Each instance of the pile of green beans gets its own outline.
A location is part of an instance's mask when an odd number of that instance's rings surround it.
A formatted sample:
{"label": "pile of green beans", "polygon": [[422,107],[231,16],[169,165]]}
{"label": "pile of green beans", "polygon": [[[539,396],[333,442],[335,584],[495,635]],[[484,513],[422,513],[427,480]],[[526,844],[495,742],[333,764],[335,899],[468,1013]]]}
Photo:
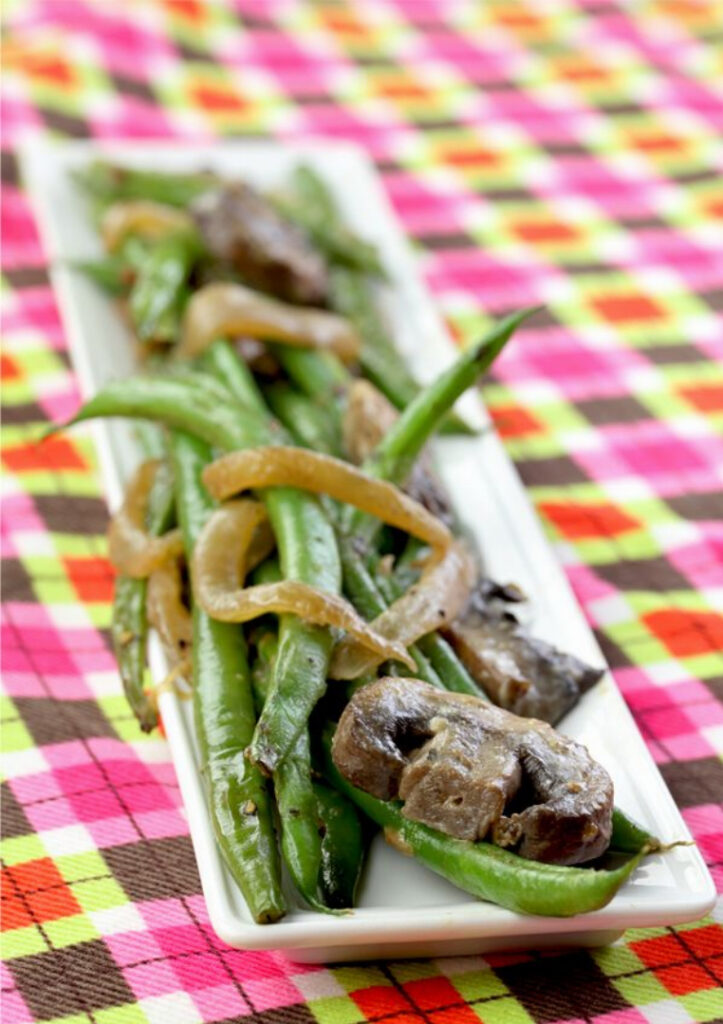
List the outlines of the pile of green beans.
{"label": "pile of green beans", "polygon": [[[279,766],[291,750],[315,705],[326,689],[327,670],[333,642],[330,631],[306,623],[293,616],[283,616],[280,623],[279,646],[267,701],[264,705],[249,751],[250,758],[270,772]],[[310,495],[288,488],[273,488],[262,493],[277,541],[283,578],[309,583],[329,592],[338,593],[341,588],[341,569],[334,530],[316,499]],[[271,439],[271,418],[251,374],[226,342],[218,340],[209,348],[205,363],[210,372],[220,381],[225,383],[248,417],[251,409]]]}
{"label": "pile of green beans", "polygon": [[[363,341],[360,359],[362,371],[399,410],[403,409],[419,394],[420,388],[394,344],[380,312],[375,294],[375,279],[385,279],[386,275],[373,247],[352,235],[345,224],[333,195],[323,179],[310,167],[300,166],[292,175],[282,208],[306,229],[330,262],[331,307],[349,319],[357,329]],[[469,425],[451,411],[440,425],[442,433],[471,433]]]}
{"label": "pile of green beans", "polygon": [[[282,891],[271,804],[266,781],[260,770],[245,757],[245,750],[251,740],[256,723],[244,633],[238,626],[214,620],[193,604],[193,675],[194,719],[200,754],[200,767],[218,843],[255,920],[260,923],[270,923],[282,917],[286,908]],[[207,444],[179,430],[171,433],[171,451],[176,483],[176,502],[186,550],[189,560],[196,540],[212,508],[212,502],[201,483],[201,473],[212,455]]]}
{"label": "pile of green beans", "polygon": [[219,180],[213,175],[207,173],[171,174],[143,169],[112,165],[102,161],[96,161],[74,175],[81,190],[104,207],[116,201],[144,199],[177,207],[185,208],[195,199],[215,186]]}
{"label": "pile of green beans", "polygon": [[352,233],[340,218],[333,198],[325,183],[311,168],[301,165],[291,173],[288,190],[279,197],[278,202],[282,211],[302,227],[321,251],[333,262],[352,268],[364,274],[382,278],[386,276],[375,247]]}
{"label": "pile of green beans", "polygon": [[[341,778],[329,756],[329,739],[339,704],[367,679],[334,685],[326,700],[328,667],[337,634],[291,615],[265,616],[253,629],[213,620],[191,598],[193,703],[202,774],[219,849],[258,923],[277,921],[287,910],[281,882],[281,860],[301,900],[312,909],[333,913],[353,906],[366,848],[365,820],[375,823],[395,845],[472,894],[520,912],[564,916],[603,907],[657,840],[615,809],[612,848],[629,855],[623,866],[610,870],[576,869],[532,862],[486,843],[463,843],[405,818],[398,803],[378,801]],[[153,372],[111,383],[82,407],[73,424],[101,416],[121,416],[156,425],[143,431],[163,465],[154,482],[145,517],[148,534],[160,536],[178,521],[189,567],[195,543],[214,506],[200,474],[216,453],[291,442],[338,457],[343,455],[342,422],[351,373],[330,353],[273,346],[285,379],[259,383],[227,339],[218,338],[192,366],[161,355]],[[374,248],[348,230],[325,183],[308,168],[297,168],[279,205],[306,230],[329,262],[332,307],[349,317],[363,336],[360,369],[402,412],[363,467],[368,477],[403,486],[425,444],[436,432],[461,429],[452,411],[455,401],[491,364],[516,329],[535,310],[524,310],[499,322],[426,389],[419,389],[390,341],[375,304],[374,288],[385,272]],[[412,541],[393,574],[382,570],[383,536],[378,519],[288,486],[260,490],[276,543],[276,554],[256,568],[252,581],[296,580],[336,595],[342,592],[368,621],[380,615],[404,592],[411,575],[404,565],[419,549]],[[195,271],[205,254],[199,238],[192,229],[150,242],[128,237],[117,253],[82,269],[110,294],[125,297],[138,339],[173,349]],[[146,691],[147,581],[118,578],[112,629],[124,691],[143,729],[153,728],[158,715]],[[170,176],[97,164],[82,179],[100,209],[120,199],[150,199],[183,208],[215,183],[211,175]],[[415,676],[441,688],[483,696],[448,643],[433,632],[410,647]],[[404,665],[382,665],[381,674],[410,674]]]}
{"label": "pile of green beans", "polygon": [[182,314],[188,297],[190,276],[195,264],[202,253],[201,241],[195,233],[189,231],[173,233],[150,247],[146,256],[140,264],[128,298],[130,315],[140,342],[158,342],[173,343],[178,335]]}
{"label": "pile of green beans", "polygon": [[[339,793],[313,778],[309,730],[306,726],[297,738],[295,746],[274,772],[273,778],[281,833],[280,841],[285,864],[298,891],[309,906],[321,911],[342,910],[353,906],[364,857],[364,840],[361,824],[352,804]],[[269,631],[257,641],[257,656],[253,676],[257,709],[261,714],[271,691],[274,663],[278,653],[278,636]]]}

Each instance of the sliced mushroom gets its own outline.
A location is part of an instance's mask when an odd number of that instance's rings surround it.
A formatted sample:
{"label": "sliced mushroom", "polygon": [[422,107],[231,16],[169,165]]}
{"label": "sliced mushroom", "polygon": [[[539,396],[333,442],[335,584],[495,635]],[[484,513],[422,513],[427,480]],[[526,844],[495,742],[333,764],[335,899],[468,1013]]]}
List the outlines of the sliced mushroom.
{"label": "sliced mushroom", "polygon": [[513,588],[501,586],[483,578],[474,590],[464,612],[444,630],[446,636],[477,683],[495,704],[524,717],[533,717],[555,724],[576,704],[582,694],[600,680],[605,671],[588,665],[579,659],[532,635],[510,609],[510,603],[520,601],[522,595]]}
{"label": "sliced mushroom", "polygon": [[353,784],[380,799],[402,799],[404,816],[461,839],[472,841],[486,839],[498,845],[515,849],[525,858],[560,864],[577,864],[599,857],[609,845],[612,825],[613,784],[606,770],[591,758],[586,748],[557,733],[546,723],[533,719],[524,719],[468,695],[444,692],[415,679],[383,678],[367,685],[355,694],[343,712],[335,735],[332,753],[336,768]]}
{"label": "sliced mushroom", "polygon": [[328,290],[327,268],[322,257],[299,227],[282,216],[266,198],[246,183],[234,183],[206,193],[197,200],[193,207],[194,216],[207,247],[213,256],[230,264],[253,286],[289,302],[313,305],[324,305]]}

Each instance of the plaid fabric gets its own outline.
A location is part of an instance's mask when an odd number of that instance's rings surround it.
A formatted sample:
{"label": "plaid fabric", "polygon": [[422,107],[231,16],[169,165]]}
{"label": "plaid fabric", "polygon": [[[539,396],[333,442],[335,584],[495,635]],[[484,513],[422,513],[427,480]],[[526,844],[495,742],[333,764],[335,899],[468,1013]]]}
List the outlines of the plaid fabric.
{"label": "plaid fabric", "polygon": [[4,469],[4,783],[3,1010],[7,1024],[38,1020],[101,1024],[217,1022],[252,1018],[260,1024],[471,1024],[709,1022],[723,1017],[723,947],[716,923],[629,933],[625,942],[599,951],[508,955],[329,968],[300,968],[279,955],[229,951],[210,932],[175,779],[163,739],[141,737],[122,697],[107,639],[112,576],[103,538],[106,519],[92,448],[80,431],[37,447],[38,423],[68,415],[79,402],[36,230],[19,182],[13,148],[26,134],[202,138],[261,134],[290,139],[318,132],[369,146],[443,311],[457,334],[475,329],[479,316],[539,301],[547,310],[503,355],[485,397],[642,731],[710,866],[722,878],[723,713],[718,702],[723,681],[723,369],[723,245],[721,8],[695,0],[465,2],[414,0],[303,3],[286,0],[95,2],[73,0],[6,0],[3,117]]}

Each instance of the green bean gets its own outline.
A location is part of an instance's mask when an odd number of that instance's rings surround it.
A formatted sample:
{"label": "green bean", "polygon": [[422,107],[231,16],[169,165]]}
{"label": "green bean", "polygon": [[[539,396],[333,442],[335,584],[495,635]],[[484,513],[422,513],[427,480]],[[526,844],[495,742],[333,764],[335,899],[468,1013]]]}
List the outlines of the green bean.
{"label": "green bean", "polygon": [[288,376],[301,391],[310,397],[326,405],[330,400],[337,401],[344,396],[352,378],[348,370],[333,353],[280,345],[276,345],[275,352]]}
{"label": "green bean", "polygon": [[70,265],[88,277],[103,290],[114,296],[122,296],[127,294],[148,252],[148,243],[137,236],[127,236],[123,241],[118,251],[92,260],[74,262]]}
{"label": "green bean", "polygon": [[636,822],[615,806],[613,813],[613,826],[610,845],[611,850],[630,853],[636,853],[645,848],[655,850],[661,847],[660,841]]}
{"label": "green bean", "polygon": [[[310,625],[294,616],[282,616],[280,620],[279,643],[270,696],[260,716],[248,753],[252,760],[270,772],[283,762],[304,727],[315,704],[325,691],[329,660],[334,639],[328,629]],[[289,488],[270,488],[262,493],[277,542],[283,578],[302,581],[337,594],[341,587],[341,569],[334,532],[318,501],[309,494]],[[239,401],[269,422],[270,417],[251,374],[226,342],[220,341],[213,344],[206,354],[205,363],[228,388]]]}
{"label": "green bean", "polygon": [[[353,906],[355,891],[364,857],[364,845],[361,825],[354,805],[328,786],[313,780],[308,729],[301,733],[293,750],[272,775],[281,826],[281,848],[287,868],[294,884],[305,901],[316,910],[328,912]],[[276,635],[269,631],[256,640],[257,656],[252,675],[258,711],[262,709],[268,696],[278,644]]]}
{"label": "green bean", "polygon": [[[125,417],[160,422],[173,429],[186,430],[210,445],[225,450],[261,445],[268,442],[268,432],[260,428],[254,416],[240,416],[237,407],[221,402],[192,382],[169,375],[156,374],[152,376],[127,378],[109,383],[87,402],[65,426],[69,426],[99,417]],[[48,434],[64,427],[52,427]]]}
{"label": "green bean", "polygon": [[253,415],[259,425],[257,429],[269,433],[270,414],[262,395],[247,365],[238,357],[229,343],[223,339],[217,339],[204,353],[201,359],[202,369],[210,378],[222,384],[234,401]]}
{"label": "green bean", "polygon": [[[303,223],[316,243],[334,262],[330,274],[331,304],[336,311],[348,317],[356,327],[363,340],[360,361],[363,371],[397,408],[404,409],[419,391],[419,386],[410,374],[406,364],[388,335],[366,275],[386,276],[373,246],[355,239],[343,221],[331,192],[323,179],[310,168],[302,166],[296,169],[292,178],[293,199],[287,204],[287,210]],[[472,433],[469,425],[451,412],[442,427],[444,433]]]}
{"label": "green bean", "polygon": [[[361,559],[354,550],[353,540],[339,536],[339,548],[344,577],[345,588],[356,608],[369,621],[386,611],[388,605],[378,587],[378,581],[374,580]],[[439,688],[446,688],[444,683],[417,644],[412,644],[408,650],[415,663],[415,676]],[[390,668],[390,674],[409,676],[412,671],[405,666],[395,663]]]}
{"label": "green bean", "polygon": [[[360,365],[364,375],[380,390],[397,410],[402,410],[417,397],[421,389],[420,385],[412,379],[403,357],[394,350],[392,354],[378,350],[370,346],[363,346],[360,358]],[[442,433],[473,433],[468,425],[458,418],[454,424],[443,424]]]}
{"label": "green bean", "polygon": [[506,317],[494,325],[482,339],[463,351],[454,363],[415,398],[406,408],[387,432],[364,467],[366,471],[380,479],[401,483],[405,481],[419,454],[445,415],[460,395],[473,385],[492,364],[513,334],[524,320],[537,311],[538,307],[531,307]]}
{"label": "green bean", "polygon": [[147,580],[119,575],[115,581],[111,626],[111,638],[125,697],[142,730],[146,732],[152,731],[158,723],[157,709],[145,692],[146,670],[146,651],[148,632],[148,623],[146,607]]}
{"label": "green bean", "polygon": [[[357,610],[368,619],[372,619],[386,610],[387,604],[374,581],[360,558],[355,553],[352,540],[339,536],[339,550],[346,588]],[[415,675],[427,682],[444,689],[444,683],[428,659],[416,645],[411,645],[409,652],[415,662],[416,668]],[[254,582],[272,582],[281,577],[275,573],[277,563],[267,562],[258,570],[254,577]],[[393,663],[393,674],[402,675],[410,675],[410,669],[401,664]],[[329,504],[325,506],[332,521],[336,522],[338,518],[338,509]]]}
{"label": "green bean", "polygon": [[[274,788],[281,828],[281,847],[283,858],[295,887],[306,902],[315,909],[322,911],[329,910],[319,897],[318,886],[322,858],[318,808],[311,776],[311,761],[308,729],[304,727],[297,738],[294,747],[273,773]],[[257,656],[252,675],[257,711],[260,715],[268,699],[273,673],[273,666],[278,650],[278,642],[274,633],[267,633],[257,643]]]}
{"label": "green bean", "polygon": [[193,266],[201,254],[200,238],[193,231],[184,231],[162,238],[150,247],[139,268],[129,296],[129,305],[131,316],[137,335],[141,341],[163,341],[170,343],[176,339],[188,293],[188,281]]}
{"label": "green bean", "polygon": [[[122,684],[126,698],[143,731],[150,732],[157,724],[158,718],[156,706],[148,697],[145,691],[148,624],[146,603],[147,591],[147,579],[137,579],[119,575],[115,581],[111,628],[111,635]],[[173,525],[175,506],[172,475],[168,464],[164,462],[154,481],[150,494],[146,525],[150,535],[159,536]]]}
{"label": "green bean", "polygon": [[263,393],[272,411],[300,444],[317,451],[341,457],[341,447],[334,419],[324,408],[286,383],[278,382],[265,388]]}
{"label": "green bean", "polygon": [[121,254],[110,254],[98,259],[72,262],[71,266],[87,277],[105,292],[115,297],[123,296],[127,293],[132,281],[132,271],[127,262]]}
{"label": "green bean", "polygon": [[[262,423],[250,404],[251,396],[245,392],[246,414],[193,384],[170,376],[156,375],[149,378],[131,378],[109,384],[82,408],[70,424],[101,416],[123,416],[158,420],[175,429],[188,431],[209,444],[225,450],[262,445],[274,440],[268,423]],[[282,616],[279,653],[274,680],[274,694],[260,718],[249,751],[253,761],[271,772],[287,755],[317,700],[324,692],[333,639],[329,631],[306,623],[293,616]],[[315,498],[289,488],[271,488],[264,494],[285,578],[301,580],[332,592],[339,592],[341,573],[334,532]],[[241,393],[237,386],[248,372],[224,343],[209,349],[209,358],[217,359],[220,376],[241,401]]]}
{"label": "green bean", "polygon": [[[277,920],[285,913],[270,802],[266,782],[258,768],[247,760],[243,753],[252,737],[255,724],[254,707],[243,632],[238,626],[213,620],[194,604],[193,609],[193,691],[195,727],[199,748],[201,769],[217,840],[230,870],[242,892],[254,919],[261,924]],[[214,505],[201,484],[201,473],[210,458],[210,450],[203,442],[179,431],[171,435],[171,451],[175,475],[178,513],[189,562],[197,537]]]}
{"label": "green bean", "polygon": [[235,402],[227,387],[218,379],[191,363],[172,360],[161,357],[158,367],[151,365],[149,376],[156,374],[163,379],[171,379],[188,384],[216,402],[223,404],[235,404],[238,414],[238,402]]}
{"label": "green bean", "polygon": [[163,429],[156,424],[148,421],[139,420],[134,423],[133,435],[144,457],[148,459],[166,459],[168,455],[166,441]]}
{"label": "green bean", "polygon": [[[437,634],[431,634],[410,648],[419,677],[432,684],[456,691],[484,696],[447,642]],[[368,620],[382,613],[390,602],[400,596],[400,592],[382,597],[378,590],[382,583],[381,579],[373,580],[354,547],[354,539],[339,537],[345,588],[357,608]],[[339,379],[335,374],[315,376],[314,370],[319,353],[288,349],[290,369],[295,371],[292,375],[307,394],[317,399],[328,398],[329,389],[336,387]],[[274,411],[300,442],[311,447],[320,447],[317,440],[322,428],[316,421],[323,419],[329,407],[310,403],[296,411],[277,403]],[[401,666],[394,666],[398,674],[408,674],[408,670]],[[322,365],[329,366],[328,360],[322,360]],[[336,364],[331,356],[331,366]]]}
{"label": "green bean", "polygon": [[324,181],[309,167],[300,164],[293,172],[291,178],[291,194],[280,197],[278,204],[283,212],[305,229],[318,248],[333,261],[348,265],[376,276],[386,276],[375,247],[352,233],[340,217],[333,198]]}
{"label": "green bean", "polygon": [[334,267],[330,274],[331,306],[351,321],[360,333],[363,341],[363,347],[393,357],[395,366],[398,359],[405,378],[410,379],[406,366],[389,336],[374,299],[373,287],[364,275],[347,267]]}
{"label": "green bean", "polygon": [[[131,416],[147,419],[158,419],[172,427],[188,430],[208,443],[226,450],[264,444],[269,440],[267,431],[253,415],[239,416],[237,411],[183,380],[158,375],[151,378],[133,378],[111,383],[86,404],[71,422],[79,422],[99,416]],[[270,770],[291,746],[300,728],[299,703],[303,700],[306,717],[323,692],[331,642],[327,631],[301,623],[296,619],[285,616],[282,625],[282,652],[278,660],[279,692],[296,694],[292,700],[274,700],[262,717],[252,745],[252,756]],[[294,539],[285,548],[288,567],[294,566],[295,579],[303,569],[307,581],[320,585],[324,577],[321,568],[335,549],[335,542],[326,549],[330,529],[313,498],[286,489],[273,489],[267,494],[283,496],[269,499],[276,510],[276,522],[272,521],[276,534]],[[439,686],[439,677],[421,652],[417,649],[413,654],[420,674],[430,682]],[[236,396],[249,404],[253,399],[244,391]],[[224,364],[221,374],[227,385],[229,367]],[[304,685],[301,693],[296,676],[301,670]],[[245,372],[231,351],[227,350],[235,365]],[[345,567],[348,576],[350,561],[347,557]],[[313,544],[306,543],[309,537],[314,538]],[[349,577],[353,600],[353,583]]]}
{"label": "green bean", "polygon": [[385,838],[398,849],[413,856],[423,864],[455,885],[484,900],[488,900],[515,912],[558,917],[566,917],[594,911],[606,905],[632,873],[648,850],[645,846],[621,866],[612,871],[551,865],[529,860],[486,842],[472,842],[456,839],[405,817],[398,803],[381,801],[351,785],[339,772],[331,757],[329,736],[325,741],[327,777],[340,792],[352,800],[367,816],[384,830]]}
{"label": "green bean", "polygon": [[282,578],[280,566],[277,558],[272,556],[268,558],[254,569],[251,575],[251,580],[254,585],[279,582]]}
{"label": "green bean", "polygon": [[[444,416],[459,396],[472,385],[494,360],[520,323],[535,310],[527,309],[504,318],[485,337],[462,353],[454,364],[421,392],[392,425],[363,467],[370,476],[402,485],[420,452]],[[345,513],[343,527],[345,532],[370,545],[379,527],[379,521],[358,510],[349,508]]]}
{"label": "green bean", "polygon": [[[364,469],[372,476],[399,484],[403,483],[425,443],[456,398],[474,382],[485,368],[489,366],[518,325],[532,310],[527,310],[504,319],[480,342],[463,353],[451,367],[423,391],[395,422],[365,464]],[[341,517],[342,559],[345,575],[345,585],[356,600],[364,600],[364,568],[359,543],[369,550],[379,527],[379,521],[355,509],[346,508]],[[415,650],[447,689],[479,696],[480,691],[450,646],[442,638],[433,634],[419,642]],[[393,600],[397,596],[390,593],[388,597]],[[385,582],[378,579],[377,586]]]}
{"label": "green bean", "polygon": [[[476,684],[447,641],[439,633],[430,633],[416,641],[416,649],[439,680],[442,687],[450,691],[465,693],[487,700],[486,696]],[[374,581],[384,597],[385,602],[389,604],[401,597],[408,587],[394,574],[385,576],[377,571]]]}
{"label": "green bean", "polygon": [[482,689],[477,685],[450,645],[440,634],[436,633],[431,633],[417,641],[417,645],[443,683],[445,689],[455,692],[469,694],[489,702],[489,699]]}
{"label": "green bean", "polygon": [[319,885],[326,907],[339,910],[355,906],[355,896],[365,856],[365,844],[362,826],[354,805],[337,791],[319,782],[314,782],[313,787],[322,828]]}
{"label": "green bean", "polygon": [[337,357],[331,353],[294,348],[278,345],[276,349],[277,357],[287,375],[298,390],[323,410],[337,444],[341,444],[344,410],[348,388],[352,380],[350,373]]}
{"label": "green bean", "polygon": [[[404,409],[420,394],[420,386],[410,374],[405,360],[391,340],[378,310],[370,284],[362,275],[348,268],[337,267],[332,270],[330,280],[332,308],[348,318],[357,329],[362,339],[362,345],[359,358],[362,371],[381,392],[400,410]],[[474,433],[467,423],[450,410],[440,427],[443,433]]]}
{"label": "green bean", "polygon": [[115,201],[140,199],[154,201],[183,208],[187,207],[192,201],[218,183],[216,176],[208,173],[174,174],[116,166],[98,160],[73,176],[84,190],[106,205]]}

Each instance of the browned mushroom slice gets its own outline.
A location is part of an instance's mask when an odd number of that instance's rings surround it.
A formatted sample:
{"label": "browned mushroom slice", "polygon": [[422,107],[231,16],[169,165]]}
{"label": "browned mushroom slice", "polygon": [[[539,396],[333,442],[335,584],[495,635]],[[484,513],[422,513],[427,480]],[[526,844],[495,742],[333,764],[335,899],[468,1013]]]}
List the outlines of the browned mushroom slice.
{"label": "browned mushroom slice", "polygon": [[359,689],[344,710],[336,731],[332,750],[335,766],[352,784],[381,799],[402,799],[404,816],[464,840],[486,840],[515,849],[525,858],[561,864],[578,864],[600,856],[609,844],[612,826],[613,784],[607,772],[591,758],[586,748],[561,735],[544,722],[522,718],[470,696],[442,691],[414,679],[384,678]]}
{"label": "browned mushroom slice", "polygon": [[[367,379],[358,379],[349,387],[347,405],[343,425],[344,445],[350,460],[361,465],[371,454],[398,417],[398,412],[383,394]],[[408,479],[403,485],[403,490],[449,526],[453,524],[450,502],[442,484],[434,470],[429,452],[425,449],[416,462]]]}
{"label": "browned mushroom slice", "polygon": [[325,261],[298,226],[283,217],[267,199],[248,184],[234,183],[204,194],[194,205],[193,213],[205,243],[212,255],[231,264],[253,286],[292,303],[323,305],[327,299],[328,277]]}
{"label": "browned mushroom slice", "polygon": [[576,704],[580,697],[602,677],[604,670],[587,665],[579,659],[532,635],[517,619],[509,607],[510,602],[520,600],[514,590],[494,584],[489,580],[482,580],[473,593],[464,611],[445,631],[446,636],[477,683],[495,704],[524,717],[533,717],[555,724]]}

